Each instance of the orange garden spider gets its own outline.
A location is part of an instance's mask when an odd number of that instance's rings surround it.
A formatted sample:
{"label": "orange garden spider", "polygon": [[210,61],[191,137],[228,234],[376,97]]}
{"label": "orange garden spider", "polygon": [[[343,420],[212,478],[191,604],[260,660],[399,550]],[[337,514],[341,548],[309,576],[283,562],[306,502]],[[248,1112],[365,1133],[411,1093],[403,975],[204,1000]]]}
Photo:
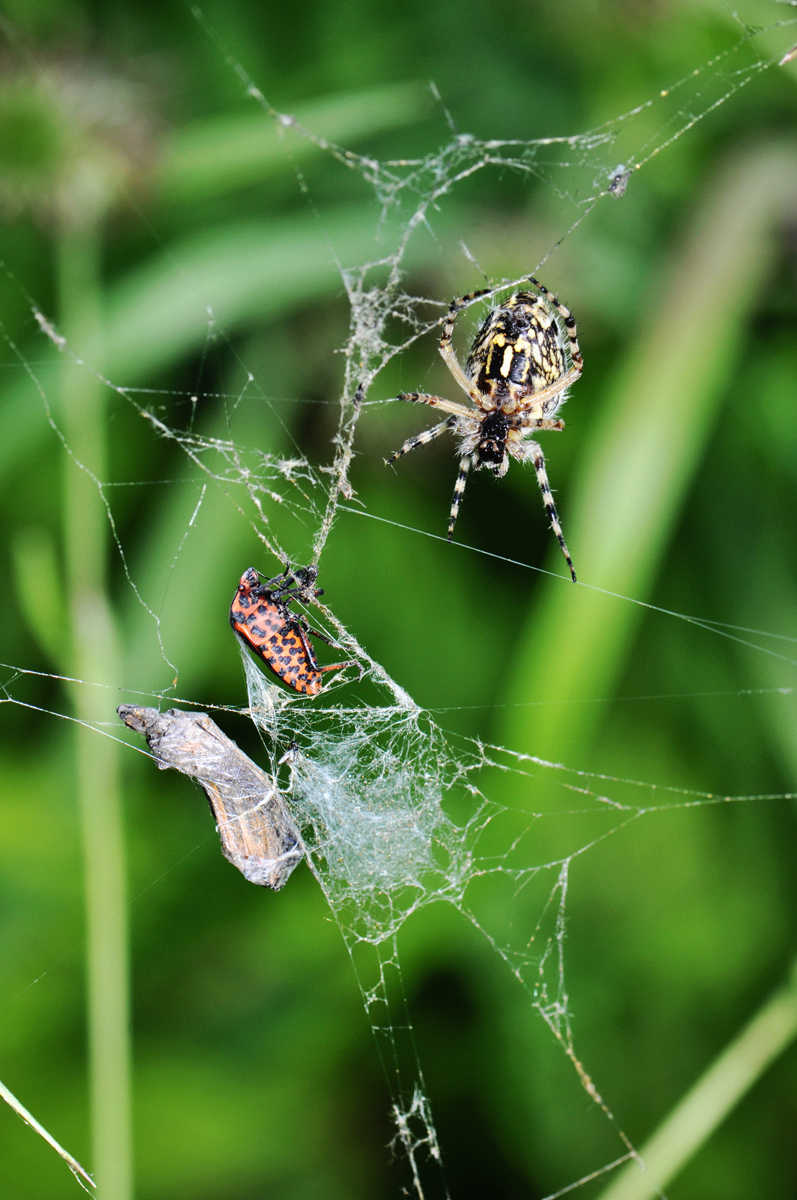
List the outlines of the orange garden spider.
{"label": "orange garden spider", "polygon": [[558,518],[540,445],[527,436],[531,430],[563,430],[564,422],[554,417],[566,398],[567,389],[580,375],[584,366],[576,335],[576,323],[569,310],[532,276],[527,280],[540,294],[520,290],[489,314],[475,336],[464,372],[450,344],[456,317],[461,310],[493,289],[475,291],[452,302],[439,345],[440,353],[454,378],[474,404],[473,408],[437,396],[418,393],[400,394],[399,399],[430,405],[450,414],[444,421],[407,440],[386,462],[391,462],[449,430],[459,438],[460,464],[451,508],[448,536],[451,540],[469,469],[488,468],[499,478],[506,474],[510,457],[534,465],[546,512],[575,582],[577,578]]}

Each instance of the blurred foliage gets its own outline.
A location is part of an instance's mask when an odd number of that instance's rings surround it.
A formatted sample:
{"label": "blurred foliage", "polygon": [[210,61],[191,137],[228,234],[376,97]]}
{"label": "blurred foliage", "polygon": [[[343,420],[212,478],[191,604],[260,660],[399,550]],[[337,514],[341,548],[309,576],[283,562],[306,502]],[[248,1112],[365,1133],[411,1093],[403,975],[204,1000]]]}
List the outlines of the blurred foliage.
{"label": "blurred foliage", "polygon": [[[738,40],[741,28],[723,4],[403,3],[218,4],[200,25],[184,5],[6,2],[0,96],[0,256],[6,268],[1,318],[56,409],[68,367],[35,327],[30,303],[59,319],[54,227],[103,208],[101,349],[104,374],[127,387],[161,389],[164,418],[212,431],[225,416],[225,396],[240,397],[229,426],[238,441],[328,461],[349,311],[336,266],[377,257],[377,206],[369,186],[289,129],[282,140],[253,107],[227,56],[239,60],[273,105],[342,145],[382,158],[417,158],[450,136],[422,81],[433,78],[459,129],[487,137],[535,137],[584,131],[639,104]],[[600,204],[540,272],[576,313],[586,367],[566,409],[567,434],[544,445],[580,578],[673,611],[794,637],[797,561],[792,525],[797,483],[796,221],[767,162],[794,173],[797,64],[760,75],[636,175],[622,201]],[[260,892],[223,862],[202,793],[131,752],[124,759],[133,970],[135,1151],[139,1200],[397,1196],[402,1176],[389,1162],[388,1098],[346,953],[310,873],[300,869],[281,895]],[[697,627],[372,520],[339,516],[323,564],[323,584],[335,612],[420,704],[438,708],[443,726],[598,772],[732,796],[795,791],[797,717],[792,643],[767,640],[783,660]],[[641,819],[580,857],[570,873],[566,969],[577,1051],[622,1126],[639,1145],[784,977],[796,943],[792,801],[677,809]],[[1,959],[4,969],[0,1077],[71,1152],[90,1168],[84,1040],[82,871],[70,729],[38,709],[67,711],[59,671],[61,540],[59,481],[65,457],[30,379],[9,350],[0,361],[0,509],[6,529],[0,660],[45,673],[14,681],[13,694],[33,708],[4,704],[0,806]],[[618,1156],[618,1138],[499,959],[456,912],[429,908],[403,931],[404,978],[453,1197],[541,1197]],[[203,704],[245,704],[240,662],[225,616],[236,578],[262,555],[254,533],[219,492],[209,491],[194,524],[197,491],[175,446],[121,405],[108,420],[109,481],[112,509],[132,578],[161,620],[166,654],[180,666],[179,693]],[[552,247],[573,217],[553,188],[508,174],[479,177],[453,198],[409,261],[408,291],[444,299],[479,283],[455,245],[462,238],[492,277],[519,275]],[[667,1190],[674,1199],[790,1194],[795,1188],[795,1048],[789,1050]],[[401,406],[375,406],[362,417],[353,484],[371,512],[415,529],[444,533],[456,463],[445,438],[387,472],[382,458],[421,423]],[[515,467],[500,485],[481,475],[470,480],[457,531],[461,543],[561,572],[531,474]],[[171,683],[148,617],[114,556],[109,584],[126,667],[107,709]],[[9,1112],[1,1112],[0,1192],[16,1200],[55,1200],[76,1186],[61,1163]],[[389,365],[370,398],[451,384],[428,338]],[[98,95],[119,104],[100,124],[102,194],[82,192],[85,135]],[[536,811],[549,784],[541,776],[538,794],[495,780],[495,797]],[[66,215],[52,206],[54,161],[74,198]],[[226,717],[223,727],[256,757],[247,722]],[[307,553],[311,530],[296,528],[296,559]],[[757,186],[773,204],[749,207]],[[784,13],[761,3],[762,21]]]}

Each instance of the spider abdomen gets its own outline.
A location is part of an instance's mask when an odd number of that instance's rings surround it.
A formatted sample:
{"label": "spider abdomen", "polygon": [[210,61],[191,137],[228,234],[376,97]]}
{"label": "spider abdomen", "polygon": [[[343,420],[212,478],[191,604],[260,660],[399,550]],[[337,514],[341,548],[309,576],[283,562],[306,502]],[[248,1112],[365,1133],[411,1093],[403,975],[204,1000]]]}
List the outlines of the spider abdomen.
{"label": "spider abdomen", "polygon": [[510,411],[521,401],[538,391],[542,391],[564,375],[567,369],[561,333],[555,317],[540,297],[528,292],[519,292],[489,314],[477,333],[466,366],[466,373],[478,391]]}

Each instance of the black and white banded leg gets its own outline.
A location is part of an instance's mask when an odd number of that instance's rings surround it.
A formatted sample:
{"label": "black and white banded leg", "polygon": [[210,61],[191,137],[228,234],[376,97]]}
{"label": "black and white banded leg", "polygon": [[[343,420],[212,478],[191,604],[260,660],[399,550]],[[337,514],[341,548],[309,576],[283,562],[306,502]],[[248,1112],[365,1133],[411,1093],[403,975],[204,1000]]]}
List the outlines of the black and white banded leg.
{"label": "black and white banded leg", "polygon": [[473,415],[473,409],[435,395],[413,392],[415,393],[399,393],[398,399],[414,403],[420,403],[435,407],[454,415],[469,417]]}
{"label": "black and white banded leg", "polygon": [[524,456],[533,463],[544,504],[552,529],[558,541],[567,563],[574,583],[577,579],[573,563],[562,531],[546,471],[544,457],[541,447],[534,441],[524,442]]}
{"label": "black and white banded leg", "polygon": [[420,446],[427,444],[446,431],[454,429],[456,425],[456,418],[452,416],[415,436],[408,438],[402,446],[385,460],[388,465],[394,463],[398,458]]}
{"label": "black and white banded leg", "polygon": [[471,464],[471,455],[465,455],[460,458],[459,472],[455,485],[452,503],[447,537],[451,542],[459,509],[466,484],[469,468]]}
{"label": "black and white banded leg", "polygon": [[451,303],[438,349],[452,375],[463,390],[473,401],[477,406],[481,406],[483,399],[463,370],[451,346],[454,326],[459,312],[476,300],[494,293],[495,289],[487,288],[475,291],[455,300]]}
{"label": "black and white banded leg", "polygon": [[540,429],[548,431],[563,431],[565,427],[565,422],[561,419],[540,418],[534,417],[528,417],[521,413],[516,416],[513,421],[513,428],[525,430],[532,429]]}
{"label": "black and white banded leg", "polygon": [[557,311],[562,319],[568,336],[569,347],[568,347],[574,373],[576,378],[580,375],[583,369],[583,360],[577,338],[577,330],[575,320],[567,307],[563,304],[545,287],[532,276],[528,276],[528,281],[534,285],[539,291]]}

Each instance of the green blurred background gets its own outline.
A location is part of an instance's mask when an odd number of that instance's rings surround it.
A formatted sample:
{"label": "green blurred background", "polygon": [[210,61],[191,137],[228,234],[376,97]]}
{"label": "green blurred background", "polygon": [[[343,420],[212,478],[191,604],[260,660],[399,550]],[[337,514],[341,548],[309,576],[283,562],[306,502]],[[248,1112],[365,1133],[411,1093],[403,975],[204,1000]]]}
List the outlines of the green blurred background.
{"label": "green blurred background", "polygon": [[[0,245],[4,347],[0,361],[0,502],[4,527],[1,661],[41,675],[5,673],[0,796],[0,1078],[89,1169],[97,1169],[102,1200],[236,1200],[398,1196],[407,1179],[389,1157],[389,1097],[344,945],[310,873],[302,867],[278,896],[250,886],[222,859],[202,793],[133,752],[51,714],[115,726],[115,706],[171,684],[151,609],[180,695],[202,704],[245,705],[244,678],[225,612],[237,578],[250,563],[271,571],[253,529],[221,489],[202,489],[181,450],[40,333],[35,305],[103,375],[132,390],[166,424],[328,463],[350,310],[333,257],[350,266],[393,248],[374,238],[380,208],[364,178],[292,133],[280,140],[230,62],[239,62],[273,105],[341,145],[381,159],[417,159],[451,139],[426,81],[434,81],[459,130],[485,138],[533,138],[587,131],[642,104],[744,38],[742,22],[725,4],[451,0],[395,6],[315,0],[300,9],[234,0],[206,9],[207,28],[183,4],[5,2],[0,90]],[[544,445],[566,535],[582,582],[698,618],[794,637],[797,559],[792,533],[797,481],[797,129],[797,64],[738,76],[797,41],[794,26],[753,37],[712,86],[686,81],[673,110],[644,109],[603,166],[661,143],[727,92],[729,98],[634,175],[623,199],[604,198],[539,272],[576,314],[586,367],[565,411],[568,432]],[[779,795],[793,790],[797,751],[794,643],[742,633],[736,638],[373,520],[340,515],[321,564],[328,602],[361,643],[446,728],[587,770],[718,795]],[[780,799],[648,814],[577,858],[569,872],[565,974],[577,1053],[625,1132],[639,1146],[788,976],[795,944],[794,801]],[[624,1153],[624,1147],[498,955],[456,911],[431,907],[408,925],[401,946],[404,981],[453,1197],[544,1197]],[[494,279],[531,271],[578,217],[577,170],[540,168],[536,175],[484,171],[449,197],[408,256],[407,292],[443,300],[481,284],[460,240]],[[751,1066],[741,1099],[667,1189],[678,1200],[796,1193],[797,1060],[787,1031],[768,1071]],[[399,404],[369,406],[360,422],[353,484],[368,511],[418,530],[444,534],[456,463],[446,438],[386,470],[382,458],[429,420]],[[458,542],[564,574],[530,471],[514,466],[503,483],[472,477],[458,523]],[[41,1200],[77,1194],[75,1182],[50,1150],[7,1109],[0,1111],[0,1195]],[[455,395],[428,337],[379,375],[369,401],[417,388]],[[578,802],[542,772],[537,779],[493,779],[491,797],[530,811]],[[544,822],[529,861],[543,862],[600,834]],[[261,753],[246,721],[227,714],[219,723],[252,754]],[[757,25],[789,17],[786,6],[761,3],[741,14]],[[126,570],[96,488],[75,458],[103,480]],[[306,561],[313,525],[292,528],[290,553]],[[133,1063],[124,1036],[128,980]],[[118,690],[58,682],[57,673]],[[70,451],[48,422],[43,393]]]}

